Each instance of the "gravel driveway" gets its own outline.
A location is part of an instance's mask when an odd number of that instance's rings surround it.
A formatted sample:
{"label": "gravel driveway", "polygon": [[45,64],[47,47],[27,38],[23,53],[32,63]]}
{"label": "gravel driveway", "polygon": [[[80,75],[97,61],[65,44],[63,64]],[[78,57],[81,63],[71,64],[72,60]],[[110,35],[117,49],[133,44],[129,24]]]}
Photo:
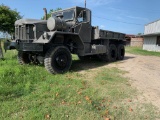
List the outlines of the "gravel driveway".
{"label": "gravel driveway", "polygon": [[127,77],[130,79],[132,86],[138,89],[146,99],[154,105],[158,107],[160,111],[160,57],[150,56],[146,56],[129,54],[127,53],[125,58],[126,59],[122,61],[117,63],[110,64],[109,66],[114,67],[116,67],[122,70],[127,71],[126,76]]}

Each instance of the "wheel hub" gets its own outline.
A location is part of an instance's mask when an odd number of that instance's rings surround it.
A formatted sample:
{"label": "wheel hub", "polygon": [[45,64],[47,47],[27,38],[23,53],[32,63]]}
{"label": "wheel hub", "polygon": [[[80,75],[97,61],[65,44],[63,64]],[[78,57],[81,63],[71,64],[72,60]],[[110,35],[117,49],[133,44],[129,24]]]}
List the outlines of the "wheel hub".
{"label": "wheel hub", "polygon": [[65,55],[61,55],[56,57],[56,62],[58,66],[63,68],[64,67],[66,66],[67,62],[67,57]]}

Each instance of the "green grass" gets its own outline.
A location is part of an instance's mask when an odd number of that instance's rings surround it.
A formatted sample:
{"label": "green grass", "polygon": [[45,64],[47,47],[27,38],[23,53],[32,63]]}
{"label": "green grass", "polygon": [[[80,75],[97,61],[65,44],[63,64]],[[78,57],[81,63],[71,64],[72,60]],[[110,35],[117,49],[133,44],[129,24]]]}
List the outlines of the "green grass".
{"label": "green grass", "polygon": [[126,47],[126,52],[139,55],[152,56],[156,56],[160,57],[160,52],[156,52],[144,50],[142,48],[138,47]]}
{"label": "green grass", "polygon": [[[0,61],[0,120],[17,120],[21,119],[28,120],[41,120],[45,119],[60,120],[104,120],[105,118],[109,118],[112,120],[134,120],[151,119],[153,120],[160,117],[156,109],[151,104],[147,104],[138,102],[139,101],[134,102],[136,95],[139,93],[131,87],[127,79],[121,76],[126,73],[115,68],[99,68],[107,63],[100,63],[102,62],[93,61],[83,62],[79,61],[77,57],[73,55],[73,66],[70,72],[62,75],[52,75],[47,72],[43,66],[28,65],[22,66],[17,63],[16,57],[17,51],[8,51],[5,55],[5,59]],[[132,102],[128,102],[128,100],[132,100]],[[97,68],[96,70],[91,68]]]}

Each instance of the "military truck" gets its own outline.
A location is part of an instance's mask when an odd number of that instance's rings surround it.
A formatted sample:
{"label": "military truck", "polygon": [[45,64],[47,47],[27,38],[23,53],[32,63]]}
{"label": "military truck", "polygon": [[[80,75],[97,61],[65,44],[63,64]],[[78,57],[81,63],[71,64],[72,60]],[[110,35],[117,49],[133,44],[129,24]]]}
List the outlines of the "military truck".
{"label": "military truck", "polygon": [[68,9],[57,11],[52,13],[52,17],[47,20],[22,19],[15,21],[15,37],[13,41],[5,43],[5,49],[18,49],[18,60],[20,64],[38,63],[43,63],[48,72],[55,74],[61,74],[66,72],[70,69],[72,62],[72,58],[71,54],[77,54],[80,59],[88,59],[93,56],[98,58],[104,61],[113,62],[117,60],[123,60],[125,53],[125,47],[124,49],[125,41],[125,34],[122,33],[99,29],[97,26],[91,26],[91,12],[89,9],[76,6]]}

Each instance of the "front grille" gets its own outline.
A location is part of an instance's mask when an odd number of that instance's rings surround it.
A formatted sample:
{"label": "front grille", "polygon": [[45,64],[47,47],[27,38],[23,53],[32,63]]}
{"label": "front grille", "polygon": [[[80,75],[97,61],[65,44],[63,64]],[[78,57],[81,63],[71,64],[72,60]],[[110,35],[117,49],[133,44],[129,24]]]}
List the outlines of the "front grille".
{"label": "front grille", "polygon": [[34,25],[18,25],[20,26],[16,26],[15,29],[15,38],[21,40],[33,40],[34,38],[34,33],[33,29]]}
{"label": "front grille", "polygon": [[33,29],[34,25],[26,25],[26,26],[27,39],[34,39],[34,33]]}

